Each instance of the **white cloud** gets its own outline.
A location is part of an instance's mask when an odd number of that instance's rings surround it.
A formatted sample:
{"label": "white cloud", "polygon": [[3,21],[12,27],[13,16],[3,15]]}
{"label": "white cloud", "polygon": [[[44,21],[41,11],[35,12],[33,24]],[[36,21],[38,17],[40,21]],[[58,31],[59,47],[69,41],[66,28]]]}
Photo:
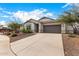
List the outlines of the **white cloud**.
{"label": "white cloud", "polygon": [[74,3],[75,6],[79,7],[79,3]]}
{"label": "white cloud", "polygon": [[47,17],[53,17],[53,14],[47,11],[47,9],[45,9],[41,8],[43,9],[38,9],[28,12],[22,11],[18,11],[13,14],[14,17],[17,18],[18,18],[24,22],[32,18],[33,19],[37,20],[41,18],[42,17],[46,16]]}
{"label": "white cloud", "polygon": [[47,13],[46,16],[48,17],[49,16],[53,16],[53,14],[51,13]]}
{"label": "white cloud", "polygon": [[79,7],[79,3],[68,3],[63,6],[61,7],[64,8],[68,6],[74,6],[72,5]]}
{"label": "white cloud", "polygon": [[70,3],[68,3],[63,6],[61,7],[64,8],[70,5]]}
{"label": "white cloud", "polygon": [[[21,10],[14,12],[7,11],[2,8],[0,8],[0,11],[3,12],[2,15],[0,15],[2,18],[5,18],[6,21],[9,17],[9,20],[7,21],[11,20],[9,21],[14,21],[16,18],[17,21],[22,20],[20,21],[24,22],[30,19],[34,19],[37,20],[43,17],[49,17],[53,18],[55,15],[53,17],[53,13],[49,12],[48,10],[43,8],[37,9],[30,11],[21,11]],[[5,24],[5,22],[3,21],[0,23]],[[4,20],[5,19],[3,19],[3,20]]]}
{"label": "white cloud", "polygon": [[7,23],[4,21],[0,21],[0,25],[2,25],[6,27],[7,27]]}

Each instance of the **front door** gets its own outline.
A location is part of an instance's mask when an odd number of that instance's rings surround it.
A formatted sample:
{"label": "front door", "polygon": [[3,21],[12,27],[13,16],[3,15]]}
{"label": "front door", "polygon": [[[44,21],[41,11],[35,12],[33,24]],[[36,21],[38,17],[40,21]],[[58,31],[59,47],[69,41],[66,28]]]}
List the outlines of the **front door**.
{"label": "front door", "polygon": [[35,32],[38,32],[39,30],[39,25],[37,24],[35,24]]}

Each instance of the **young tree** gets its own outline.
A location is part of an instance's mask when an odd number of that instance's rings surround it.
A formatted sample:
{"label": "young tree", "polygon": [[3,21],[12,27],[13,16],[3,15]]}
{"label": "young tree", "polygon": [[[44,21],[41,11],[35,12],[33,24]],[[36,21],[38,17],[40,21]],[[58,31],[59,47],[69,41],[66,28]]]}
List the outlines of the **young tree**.
{"label": "young tree", "polygon": [[69,10],[65,12],[63,12],[65,13],[60,16],[58,21],[64,23],[71,25],[75,33],[75,29],[77,32],[77,26],[75,25],[79,23],[79,8],[78,7],[73,5],[73,7]]}
{"label": "young tree", "polygon": [[21,28],[20,27],[21,25],[16,22],[12,22],[8,24],[8,28],[9,27],[15,31],[16,31]]}

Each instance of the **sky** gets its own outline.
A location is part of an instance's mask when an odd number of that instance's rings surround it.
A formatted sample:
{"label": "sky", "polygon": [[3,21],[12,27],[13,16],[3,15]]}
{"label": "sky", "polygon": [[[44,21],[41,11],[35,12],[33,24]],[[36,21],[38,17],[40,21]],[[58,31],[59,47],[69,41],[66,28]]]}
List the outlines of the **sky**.
{"label": "sky", "polygon": [[13,21],[22,22],[26,22],[27,20],[32,19],[38,20],[43,17],[48,17],[54,19],[55,19],[65,11],[69,9],[71,7],[70,4],[66,3],[0,3],[0,24],[5,25],[6,25],[6,23]]}

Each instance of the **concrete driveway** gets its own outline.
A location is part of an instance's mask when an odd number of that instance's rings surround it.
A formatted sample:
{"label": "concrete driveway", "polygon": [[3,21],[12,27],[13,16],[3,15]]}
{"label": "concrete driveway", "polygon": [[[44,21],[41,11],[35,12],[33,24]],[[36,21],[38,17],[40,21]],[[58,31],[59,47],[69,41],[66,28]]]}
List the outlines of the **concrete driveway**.
{"label": "concrete driveway", "polygon": [[60,34],[44,33],[38,33],[38,34],[25,38],[12,43],[11,44],[12,49],[17,55],[22,56],[64,56],[63,46],[62,41],[62,35]]}

